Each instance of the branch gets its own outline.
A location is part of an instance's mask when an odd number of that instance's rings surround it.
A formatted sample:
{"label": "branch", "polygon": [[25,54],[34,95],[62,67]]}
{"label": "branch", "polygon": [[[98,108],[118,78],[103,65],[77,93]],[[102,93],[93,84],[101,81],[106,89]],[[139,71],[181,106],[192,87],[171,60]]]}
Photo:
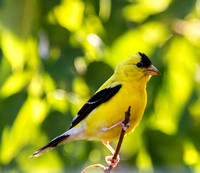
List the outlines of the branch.
{"label": "branch", "polygon": [[[115,163],[115,159],[116,161],[118,154],[119,156],[119,153],[123,140],[125,133],[126,129],[125,131],[124,128],[122,128],[120,136],[117,147],[111,161],[111,163]],[[81,173],[84,173],[90,169],[95,167],[99,167],[104,170],[104,173],[111,173],[114,167],[111,165],[108,167],[104,167],[103,165],[97,164],[93,164],[95,165],[91,165],[84,169]],[[130,112],[131,106],[129,106],[127,112],[125,112],[125,119],[123,123],[123,126],[126,127],[128,125],[130,116]]]}
{"label": "branch", "polygon": [[105,173],[105,168],[106,170],[105,166],[104,166],[100,164],[93,164],[95,165],[91,165],[85,168],[81,173],[84,173],[88,171],[89,169],[97,167],[101,168],[104,172]]}
{"label": "branch", "polygon": [[[125,130],[122,128],[120,137],[118,143],[117,147],[114,154],[111,162],[114,163],[117,158],[118,155],[122,144],[125,133]],[[130,105],[128,109],[126,113],[125,111],[125,120],[123,124],[125,126],[128,124],[130,115],[130,110],[131,106]],[[104,173],[111,173],[113,168],[115,168],[110,165],[109,167],[104,170]]]}

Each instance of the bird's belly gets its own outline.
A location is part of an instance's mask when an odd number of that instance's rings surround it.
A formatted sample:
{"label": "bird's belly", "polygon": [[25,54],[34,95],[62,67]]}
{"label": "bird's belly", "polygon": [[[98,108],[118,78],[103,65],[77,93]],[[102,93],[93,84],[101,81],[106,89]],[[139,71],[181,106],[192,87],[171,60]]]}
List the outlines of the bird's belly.
{"label": "bird's belly", "polygon": [[130,127],[127,129],[126,134],[127,134],[133,131],[134,129],[139,123],[141,119],[146,105],[145,94],[141,96],[140,92],[140,96],[127,94],[130,92],[125,92],[122,97],[114,97],[110,100],[109,101],[102,104],[87,116],[85,123],[86,128],[85,132],[89,139],[94,139],[105,140],[110,141],[119,139],[119,136],[121,132],[122,126],[118,125],[108,130],[104,130],[114,125],[125,118],[125,113],[128,109],[129,106],[131,106]]}

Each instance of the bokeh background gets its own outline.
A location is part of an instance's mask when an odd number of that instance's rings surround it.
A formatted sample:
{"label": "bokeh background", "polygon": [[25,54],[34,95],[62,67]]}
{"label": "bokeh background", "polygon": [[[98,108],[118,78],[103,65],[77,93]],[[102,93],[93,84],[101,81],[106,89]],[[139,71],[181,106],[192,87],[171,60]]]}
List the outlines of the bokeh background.
{"label": "bokeh background", "polygon": [[[120,155],[122,159],[113,172],[200,172],[200,28],[200,0],[69,0],[0,0],[0,172],[79,172],[90,164],[98,163],[106,165],[104,157],[111,154],[99,141],[75,141],[59,147],[37,158],[28,158],[33,152],[67,129],[76,113],[85,102],[112,73],[117,64],[131,55],[139,51],[143,52],[149,56],[153,63],[163,75],[153,77],[148,84],[148,104],[142,121],[132,134],[124,139]],[[94,169],[89,172],[97,172],[99,169]],[[116,147],[116,141],[111,144]]]}

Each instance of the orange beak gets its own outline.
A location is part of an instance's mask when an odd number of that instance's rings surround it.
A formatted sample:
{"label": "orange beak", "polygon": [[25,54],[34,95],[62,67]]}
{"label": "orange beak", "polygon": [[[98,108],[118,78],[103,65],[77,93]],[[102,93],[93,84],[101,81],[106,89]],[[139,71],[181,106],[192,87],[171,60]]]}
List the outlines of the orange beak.
{"label": "orange beak", "polygon": [[149,65],[151,66],[147,67],[146,71],[148,75],[160,75],[160,73],[153,65]]}

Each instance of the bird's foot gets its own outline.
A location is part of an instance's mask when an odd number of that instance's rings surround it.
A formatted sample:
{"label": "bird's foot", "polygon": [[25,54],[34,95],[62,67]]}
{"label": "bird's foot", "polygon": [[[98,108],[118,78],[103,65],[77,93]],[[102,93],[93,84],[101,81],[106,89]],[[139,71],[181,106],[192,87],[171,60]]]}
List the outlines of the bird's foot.
{"label": "bird's foot", "polygon": [[130,118],[128,122],[128,123],[125,124],[125,119],[122,120],[113,125],[109,127],[106,127],[102,128],[102,132],[103,130],[104,132],[109,130],[119,125],[123,126],[122,127],[125,131],[129,128],[130,124]]}
{"label": "bird's foot", "polygon": [[125,124],[124,121],[121,123],[122,127],[124,130],[125,132],[130,126],[130,118],[128,122],[128,123]]}
{"label": "bird's foot", "polygon": [[102,142],[109,150],[113,155],[115,151],[110,145],[109,142],[110,141],[106,141],[102,140]]}
{"label": "bird's foot", "polygon": [[117,165],[120,160],[119,155],[118,155],[116,159],[113,159],[113,156],[107,156],[105,159],[108,165],[113,167],[113,168]]}

